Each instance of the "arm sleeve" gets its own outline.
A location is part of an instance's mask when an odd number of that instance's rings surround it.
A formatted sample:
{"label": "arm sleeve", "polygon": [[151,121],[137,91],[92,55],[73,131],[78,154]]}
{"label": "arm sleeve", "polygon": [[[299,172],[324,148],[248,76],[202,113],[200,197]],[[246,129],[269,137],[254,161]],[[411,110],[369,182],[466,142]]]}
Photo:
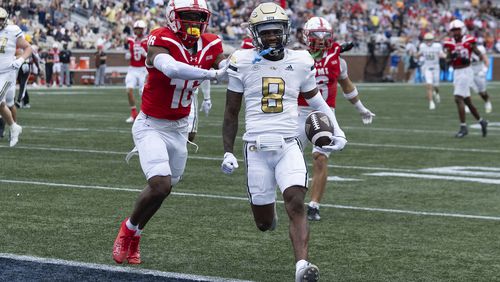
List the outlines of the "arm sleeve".
{"label": "arm sleeve", "polygon": [[341,58],[339,58],[340,62],[340,72],[339,79],[343,80],[344,79],[348,78],[348,68],[347,64],[345,60]]}
{"label": "arm sleeve", "polygon": [[197,68],[187,64],[178,61],[174,59],[171,55],[164,53],[156,55],[154,59],[153,66],[166,75],[167,77],[175,79],[192,80],[204,80],[213,78],[212,72],[208,70]]}

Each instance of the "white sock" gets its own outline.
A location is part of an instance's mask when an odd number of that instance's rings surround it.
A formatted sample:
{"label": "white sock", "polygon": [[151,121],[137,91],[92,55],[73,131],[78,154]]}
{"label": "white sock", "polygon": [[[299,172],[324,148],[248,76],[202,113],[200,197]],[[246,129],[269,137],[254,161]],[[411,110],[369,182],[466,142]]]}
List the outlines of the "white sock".
{"label": "white sock", "polygon": [[136,236],[141,236],[143,230],[138,228],[137,229],[134,235],[134,236],[138,237]]}
{"label": "white sock", "polygon": [[128,220],[127,218],[126,225],[129,230],[134,230],[134,231],[138,230],[138,226],[137,225],[133,225],[130,220],[130,217]]}
{"label": "white sock", "polygon": [[308,205],[312,208],[314,208],[319,209],[319,203],[318,203],[314,201],[310,201]]}
{"label": "white sock", "polygon": [[300,269],[301,269],[308,265],[308,262],[305,260],[303,259],[296,262],[296,272]]}

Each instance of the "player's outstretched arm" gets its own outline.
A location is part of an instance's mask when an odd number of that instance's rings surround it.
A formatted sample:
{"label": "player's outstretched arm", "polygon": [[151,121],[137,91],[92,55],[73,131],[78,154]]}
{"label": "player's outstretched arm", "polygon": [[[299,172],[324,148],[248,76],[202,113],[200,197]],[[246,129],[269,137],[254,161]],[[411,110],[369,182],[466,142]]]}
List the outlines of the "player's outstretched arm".
{"label": "player's outstretched arm", "polygon": [[351,80],[347,77],[338,81],[343,91],[345,98],[350,101],[350,103],[354,105],[355,109],[358,111],[361,116],[363,124],[372,124],[373,119],[376,115],[369,110],[369,109],[365,107],[359,98],[357,89]]}
{"label": "player's outstretched arm", "polygon": [[23,35],[17,38],[16,44],[16,48],[24,50],[20,57],[13,61],[11,65],[13,69],[19,69],[26,59],[27,59],[31,56],[32,52],[32,48],[30,44],[26,40]]}
{"label": "player's outstretched arm", "polygon": [[234,92],[228,89],[226,93],[226,103],[223,124],[223,133],[224,159],[221,166],[221,169],[224,173],[229,174],[233,173],[236,168],[238,168],[238,164],[236,159],[233,154],[234,144],[238,128],[238,118],[241,107],[243,93]]}
{"label": "player's outstretched arm", "polygon": [[191,66],[191,65],[176,60],[169,54],[168,50],[162,47],[150,45],[148,48],[147,63],[148,66],[152,66],[164,73],[167,77],[175,79],[192,80],[198,80],[217,79],[221,76],[223,71],[219,70],[207,70]]}

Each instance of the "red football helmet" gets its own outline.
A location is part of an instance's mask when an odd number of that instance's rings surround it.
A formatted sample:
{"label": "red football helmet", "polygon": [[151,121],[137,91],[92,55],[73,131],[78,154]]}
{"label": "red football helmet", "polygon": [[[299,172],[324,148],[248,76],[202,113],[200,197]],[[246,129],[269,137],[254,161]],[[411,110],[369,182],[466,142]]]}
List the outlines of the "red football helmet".
{"label": "red football helmet", "polygon": [[205,0],[170,0],[166,8],[167,24],[170,29],[176,34],[185,46],[189,48],[193,47],[200,37],[205,31],[207,27],[211,13],[209,11]]}
{"label": "red football helmet", "polygon": [[315,52],[331,48],[334,42],[333,37],[333,30],[331,25],[324,18],[318,17],[314,17],[309,19],[304,26],[303,35],[304,33],[304,41],[308,47],[309,51]]}

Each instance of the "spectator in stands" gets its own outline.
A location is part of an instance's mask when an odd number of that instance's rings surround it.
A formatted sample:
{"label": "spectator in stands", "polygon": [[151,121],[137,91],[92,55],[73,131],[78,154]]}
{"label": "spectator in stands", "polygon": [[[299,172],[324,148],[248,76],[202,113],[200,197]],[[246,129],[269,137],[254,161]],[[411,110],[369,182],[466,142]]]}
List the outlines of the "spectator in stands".
{"label": "spectator in stands", "polygon": [[100,43],[97,47],[97,51],[95,54],[95,64],[96,68],[95,81],[95,86],[104,86],[105,82],[106,61],[107,59],[106,53],[104,51],[104,46]]}
{"label": "spectator in stands", "polygon": [[67,42],[63,42],[63,50],[60,51],[59,56],[61,65],[61,69],[59,81],[59,86],[61,86],[65,85],[68,87],[72,86],[71,85],[70,72],[70,57],[72,56],[72,52],[68,49],[68,44]]}

